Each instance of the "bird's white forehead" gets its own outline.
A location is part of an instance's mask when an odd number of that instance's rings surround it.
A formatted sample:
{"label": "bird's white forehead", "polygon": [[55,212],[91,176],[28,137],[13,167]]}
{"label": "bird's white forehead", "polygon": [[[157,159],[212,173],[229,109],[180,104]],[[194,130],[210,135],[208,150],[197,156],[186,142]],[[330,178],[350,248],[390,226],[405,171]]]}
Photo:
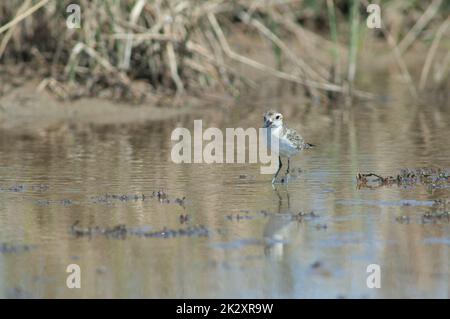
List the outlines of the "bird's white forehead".
{"label": "bird's white forehead", "polygon": [[281,115],[281,113],[274,111],[267,111],[264,115],[265,118],[272,118],[278,115]]}

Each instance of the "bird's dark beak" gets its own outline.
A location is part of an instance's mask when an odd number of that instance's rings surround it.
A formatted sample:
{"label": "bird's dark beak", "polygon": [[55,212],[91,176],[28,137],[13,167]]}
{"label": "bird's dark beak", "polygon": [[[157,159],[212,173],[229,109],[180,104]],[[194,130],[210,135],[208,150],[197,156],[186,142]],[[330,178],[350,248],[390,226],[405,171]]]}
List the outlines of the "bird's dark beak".
{"label": "bird's dark beak", "polygon": [[264,128],[268,128],[271,127],[272,123],[272,121],[268,120],[266,122],[265,120],[264,126],[263,124]]}

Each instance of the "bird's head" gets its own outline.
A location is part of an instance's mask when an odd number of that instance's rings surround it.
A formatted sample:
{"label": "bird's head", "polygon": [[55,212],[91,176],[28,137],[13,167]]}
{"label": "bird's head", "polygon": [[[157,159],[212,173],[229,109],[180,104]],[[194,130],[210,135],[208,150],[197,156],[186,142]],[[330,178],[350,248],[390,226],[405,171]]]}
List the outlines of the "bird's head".
{"label": "bird's head", "polygon": [[264,115],[264,120],[263,127],[266,128],[274,128],[281,127],[283,124],[283,116],[281,113],[274,111],[267,111]]}

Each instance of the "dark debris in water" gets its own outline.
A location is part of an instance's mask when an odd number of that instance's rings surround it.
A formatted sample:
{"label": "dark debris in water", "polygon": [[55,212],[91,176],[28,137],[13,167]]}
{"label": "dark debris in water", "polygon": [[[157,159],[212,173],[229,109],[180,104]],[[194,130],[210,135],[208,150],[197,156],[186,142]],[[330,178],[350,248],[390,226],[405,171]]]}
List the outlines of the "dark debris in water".
{"label": "dark debris in water", "polygon": [[403,224],[409,224],[413,223],[420,224],[446,224],[450,223],[450,211],[446,210],[441,210],[437,209],[437,210],[433,208],[432,210],[428,212],[422,213],[419,217],[415,216],[404,215],[396,217],[396,222]]}
{"label": "dark debris in water", "polygon": [[301,212],[301,211],[296,214],[291,214],[291,219],[296,221],[301,222],[313,219],[319,217],[319,215],[315,214],[314,211],[306,212]]}
{"label": "dark debris in water", "polygon": [[403,216],[396,217],[396,221],[399,223],[404,224],[409,224],[411,221],[411,217],[406,215],[401,215]]}
{"label": "dark debris in water", "polygon": [[48,190],[50,186],[43,184],[33,184],[29,185],[23,184],[18,184],[14,185],[7,186],[3,185],[0,185],[0,192],[11,193],[22,193],[26,191],[40,192],[44,192]]}
{"label": "dark debris in water", "polygon": [[256,213],[252,213],[248,210],[241,210],[240,212],[226,215],[225,218],[230,221],[235,221],[252,220],[259,217],[263,217],[264,218],[269,216],[273,214],[265,210],[262,210]]}
{"label": "dark debris in water", "polygon": [[332,272],[325,266],[323,262],[319,261],[316,261],[310,265],[310,269],[312,270],[314,274],[326,277],[332,276]]}
{"label": "dark debris in water", "polygon": [[[288,216],[292,221],[296,221],[298,223],[302,223],[311,221],[320,217],[320,216],[315,213],[314,211],[306,212],[300,212],[296,214],[289,214]],[[328,225],[323,223],[316,223],[315,226],[316,230],[320,231],[324,231],[328,229]]]}
{"label": "dark debris in water", "polygon": [[439,168],[419,168],[415,169],[402,169],[399,174],[392,176],[383,176],[373,173],[358,173],[356,177],[358,188],[374,188],[393,185],[402,186],[421,184],[427,185],[431,187],[436,188],[450,185],[450,172],[447,170]]}
{"label": "dark debris in water", "polygon": [[317,230],[326,230],[328,229],[328,225],[326,224],[316,224],[315,226]]}
{"label": "dark debris in water", "polygon": [[450,223],[450,210],[449,212],[450,201],[446,199],[436,199],[433,205],[429,211],[421,214],[420,216],[414,215],[415,216],[405,215],[399,216],[395,219],[398,223],[403,224],[409,224],[413,223],[424,224],[441,224],[445,223],[446,224]]}
{"label": "dark debris in water", "polygon": [[167,193],[161,189],[157,191],[153,191],[151,195],[149,196],[142,193],[140,194],[107,194],[96,196],[90,198],[91,202],[96,203],[100,203],[111,204],[115,202],[130,202],[145,201],[149,199],[156,199],[158,202],[166,204],[177,204],[185,208],[186,197],[170,199]]}
{"label": "dark debris in water", "polygon": [[165,227],[161,230],[153,231],[146,228],[130,228],[123,224],[117,225],[116,226],[103,228],[98,226],[92,227],[79,227],[79,221],[76,221],[71,227],[71,233],[76,237],[87,237],[91,238],[95,236],[102,236],[115,239],[125,239],[129,237],[162,238],[189,237],[209,237],[211,232],[206,227],[202,225],[190,226],[185,228],[173,229]]}
{"label": "dark debris in water", "polygon": [[[253,214],[248,211],[244,210],[238,213],[225,215],[225,218],[230,221],[237,221],[237,222],[245,220],[252,220],[258,218],[266,218],[272,216],[279,216],[280,218],[284,218],[293,221],[301,222],[310,220],[320,217],[314,211],[306,212],[290,213],[278,214],[269,212],[265,210],[258,211],[257,213]],[[325,225],[321,225],[321,228],[324,229],[328,226]]]}
{"label": "dark debris in water", "polygon": [[99,203],[110,203],[117,202],[144,201],[145,199],[145,195],[143,194],[129,194],[131,195],[123,194],[103,194],[105,195],[95,196],[90,198],[91,202],[98,204]]}
{"label": "dark debris in water", "polygon": [[[111,204],[119,202],[124,203],[143,201],[151,199],[156,199],[159,203],[166,204],[175,204],[185,208],[186,202],[186,197],[180,197],[170,198],[168,194],[163,190],[156,191],[153,191],[149,196],[142,193],[130,194],[111,194],[107,193],[102,195],[92,196],[87,199],[87,203],[100,204]],[[0,193],[22,193],[28,191],[43,192],[49,189],[49,185],[39,184],[33,184],[29,185],[23,184],[17,184],[8,186],[0,185]],[[35,200],[35,203],[40,206],[59,205],[68,206],[76,204],[80,204],[85,201],[76,201],[69,198],[65,198],[60,200],[52,200],[43,198]]]}
{"label": "dark debris in water", "polygon": [[36,200],[35,203],[40,206],[48,206],[54,204],[62,205],[63,206],[70,206],[75,204],[79,204],[79,203],[70,199],[65,198],[65,199],[58,200],[40,199]]}
{"label": "dark debris in water", "polygon": [[73,203],[73,201],[69,199],[62,199],[60,202],[61,204],[65,206],[72,205]]}
{"label": "dark debris in water", "polygon": [[38,199],[40,200],[36,200],[36,204],[40,206],[47,206],[51,204],[51,201],[47,199]]}
{"label": "dark debris in water", "polygon": [[31,251],[34,247],[35,246],[27,245],[20,245],[3,242],[4,243],[0,243],[0,253],[3,254],[8,254],[21,253]]}
{"label": "dark debris in water", "polygon": [[425,224],[445,223],[449,223],[450,221],[450,212],[448,211],[436,211],[432,212],[428,212],[422,215],[422,223]]}
{"label": "dark debris in water", "polygon": [[175,203],[183,207],[184,207],[186,198],[184,196],[183,198],[179,199],[181,198],[177,198],[174,200],[174,204]]}
{"label": "dark debris in water", "polygon": [[184,224],[189,222],[190,220],[190,216],[186,214],[185,215],[181,214],[179,217],[179,220],[181,224]]}
{"label": "dark debris in water", "polygon": [[255,216],[250,214],[249,211],[242,211],[239,213],[226,215],[226,219],[232,221],[250,220],[255,218]]}
{"label": "dark debris in water", "polygon": [[184,209],[186,198],[187,197],[180,198],[170,199],[167,193],[162,190],[158,190],[160,191],[153,191],[151,197],[155,198],[161,203],[168,203],[166,204],[174,203],[179,205],[183,207]]}
{"label": "dark debris in water", "polygon": [[450,199],[438,199],[436,200],[435,200],[433,205],[433,209],[438,210],[450,209]]}
{"label": "dark debris in water", "polygon": [[322,267],[323,265],[323,263],[319,261],[314,262],[312,265],[311,263],[311,268],[313,269],[317,269]]}

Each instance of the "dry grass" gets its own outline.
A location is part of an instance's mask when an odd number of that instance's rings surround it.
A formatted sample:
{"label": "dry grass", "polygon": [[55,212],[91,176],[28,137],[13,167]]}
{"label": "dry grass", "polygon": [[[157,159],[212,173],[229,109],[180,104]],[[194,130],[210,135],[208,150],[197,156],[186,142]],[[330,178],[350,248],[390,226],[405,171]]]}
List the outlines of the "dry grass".
{"label": "dry grass", "polygon": [[[140,98],[149,94],[179,94],[200,92],[209,88],[237,95],[242,88],[255,84],[239,65],[256,70],[263,76],[270,76],[294,83],[303,87],[309,96],[320,99],[347,94],[367,99],[373,95],[354,88],[357,66],[358,38],[362,23],[361,19],[344,22],[345,10],[336,5],[336,1],[322,1],[319,6],[325,13],[325,21],[331,29],[332,42],[320,33],[312,32],[302,20],[320,20],[322,14],[307,7],[303,1],[287,0],[210,0],[206,1],[198,0],[78,0],[82,13],[82,25],[80,29],[69,29],[66,25],[66,5],[76,1],[32,0],[1,2],[0,7],[0,66],[32,61],[39,65],[43,79],[39,89],[47,88],[62,98],[71,98],[82,95],[98,95],[107,89],[120,98]],[[420,88],[424,88],[435,63],[436,52],[443,46],[448,23],[443,23],[441,16],[437,14],[441,1],[435,0],[418,18],[397,46],[394,37],[402,32],[394,28],[387,38],[404,75],[413,82],[401,57],[425,31],[438,29],[421,75]],[[230,45],[230,31],[250,34],[247,39],[259,36],[272,46],[274,55],[289,66],[288,70],[260,61],[255,57],[240,53]],[[351,41],[343,41],[337,25],[344,23],[351,27]],[[298,39],[300,50],[292,50],[290,43]],[[359,0],[354,0],[352,17],[356,15]],[[448,78],[448,71],[444,71],[440,83]],[[143,87],[133,85],[137,82],[144,83]],[[349,62],[343,59],[349,55]],[[341,74],[348,69],[348,75]]]}

